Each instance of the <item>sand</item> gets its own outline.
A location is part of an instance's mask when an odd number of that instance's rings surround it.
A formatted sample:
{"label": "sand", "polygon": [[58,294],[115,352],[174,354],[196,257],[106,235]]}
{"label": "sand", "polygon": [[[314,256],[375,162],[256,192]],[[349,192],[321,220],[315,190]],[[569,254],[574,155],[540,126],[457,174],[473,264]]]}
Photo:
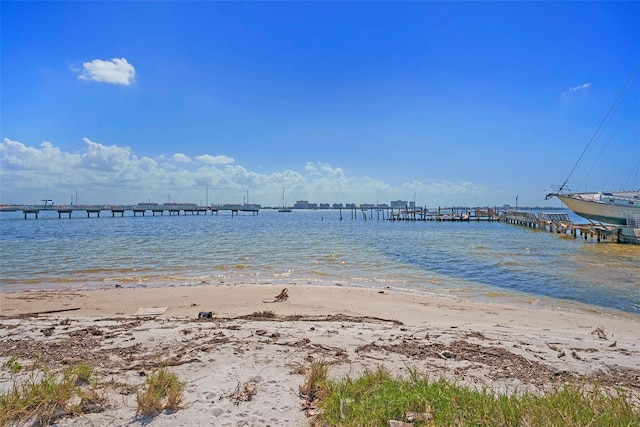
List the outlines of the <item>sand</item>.
{"label": "sand", "polygon": [[[633,399],[640,402],[640,315],[592,309],[570,311],[566,309],[478,302],[437,296],[339,286],[323,287],[288,285],[286,301],[273,302],[283,288],[267,285],[205,286],[158,288],[124,288],[90,291],[0,293],[0,365],[15,355],[25,365],[36,359],[56,368],[84,360],[94,366],[101,377],[113,380],[107,405],[101,412],[65,418],[56,423],[61,426],[126,425],[172,426],[305,426],[312,411],[299,391],[305,371],[314,360],[329,363],[331,377],[353,376],[381,366],[401,375],[414,368],[436,379],[442,377],[476,388],[486,387],[500,393],[540,392],[558,383],[577,378],[591,378],[629,390]],[[187,384],[183,409],[146,420],[136,416],[136,389],[157,366],[165,366]],[[0,369],[0,389],[9,389],[15,377],[6,368]],[[212,318],[198,318],[199,312],[212,312]]]}

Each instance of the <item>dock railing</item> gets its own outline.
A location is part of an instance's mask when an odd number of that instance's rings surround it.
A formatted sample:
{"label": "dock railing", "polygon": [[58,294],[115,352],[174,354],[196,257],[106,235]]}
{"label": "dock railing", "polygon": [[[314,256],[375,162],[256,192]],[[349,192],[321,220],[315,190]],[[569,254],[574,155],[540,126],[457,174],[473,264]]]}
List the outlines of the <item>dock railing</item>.
{"label": "dock railing", "polygon": [[521,211],[509,210],[504,213],[503,217],[505,222],[512,224],[525,226],[535,228],[539,226],[539,219],[537,215],[533,212]]}

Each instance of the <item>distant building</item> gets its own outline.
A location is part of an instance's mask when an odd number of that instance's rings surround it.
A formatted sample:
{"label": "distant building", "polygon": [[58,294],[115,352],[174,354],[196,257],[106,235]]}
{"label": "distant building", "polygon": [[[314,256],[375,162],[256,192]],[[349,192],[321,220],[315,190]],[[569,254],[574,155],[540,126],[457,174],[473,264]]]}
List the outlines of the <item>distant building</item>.
{"label": "distant building", "polygon": [[411,202],[407,201],[398,200],[394,201],[390,201],[390,207],[393,209],[404,209],[406,208],[411,209],[415,209],[415,202],[411,201]]}
{"label": "distant building", "polygon": [[158,203],[152,202],[141,202],[137,204],[137,207],[141,208],[150,209],[156,208],[159,206]]}
{"label": "distant building", "polygon": [[407,201],[397,200],[395,201],[391,201],[390,203],[390,207],[394,209],[400,209],[405,208],[408,206],[408,202]]}
{"label": "distant building", "polygon": [[346,206],[347,209],[356,209],[357,207],[358,206],[354,203],[347,203]]}
{"label": "distant building", "polygon": [[182,208],[184,207],[191,208],[199,206],[195,203],[190,203],[170,202],[166,202],[168,203],[163,203],[163,207],[168,208]]}
{"label": "distant building", "polygon": [[342,209],[343,207],[343,203],[334,203],[332,206],[333,209]]}
{"label": "distant building", "polygon": [[319,209],[330,209],[330,204],[328,203],[320,203],[319,205]]}
{"label": "distant building", "polygon": [[309,202],[306,200],[298,200],[294,205],[294,209],[308,209],[309,207]]}

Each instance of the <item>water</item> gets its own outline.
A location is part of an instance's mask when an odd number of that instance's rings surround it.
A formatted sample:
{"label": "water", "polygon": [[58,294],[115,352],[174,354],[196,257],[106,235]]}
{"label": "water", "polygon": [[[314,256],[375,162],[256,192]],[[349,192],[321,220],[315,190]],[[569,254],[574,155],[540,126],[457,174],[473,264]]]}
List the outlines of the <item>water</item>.
{"label": "water", "polygon": [[152,287],[206,284],[282,284],[345,285],[394,289],[474,299],[581,309],[613,309],[640,314],[640,246],[593,242],[497,222],[397,222],[377,220],[350,219],[350,212],[341,222],[338,211],[296,211],[288,213],[264,210],[258,215],[243,214],[235,216],[223,211],[219,215],[139,216],[112,217],[107,210],[98,218],[83,218],[84,212],[76,212],[73,218],[58,218],[56,212],[41,212],[39,219],[24,219],[21,212],[0,212],[0,270],[2,291],[18,291],[36,289],[96,289],[145,286]]}

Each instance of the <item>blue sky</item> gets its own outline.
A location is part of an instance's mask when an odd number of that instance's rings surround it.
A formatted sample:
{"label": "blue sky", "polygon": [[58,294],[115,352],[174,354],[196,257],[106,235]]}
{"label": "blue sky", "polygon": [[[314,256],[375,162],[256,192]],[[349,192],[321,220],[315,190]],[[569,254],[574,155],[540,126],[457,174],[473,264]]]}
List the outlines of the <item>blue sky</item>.
{"label": "blue sky", "polygon": [[[20,2],[2,1],[1,7],[1,130],[0,153],[1,203],[35,203],[46,197],[65,204],[77,193],[79,203],[195,202],[224,203],[243,202],[248,190],[250,201],[270,206],[280,204],[284,187],[287,201],[362,203],[415,199],[422,206],[515,204],[516,194],[520,205],[561,205],[556,200],[545,202],[544,195],[563,182],[627,80],[640,63],[640,2]],[[637,77],[628,98],[603,137],[597,141],[568,183],[572,190],[640,188],[640,116],[637,99],[640,89]]]}

